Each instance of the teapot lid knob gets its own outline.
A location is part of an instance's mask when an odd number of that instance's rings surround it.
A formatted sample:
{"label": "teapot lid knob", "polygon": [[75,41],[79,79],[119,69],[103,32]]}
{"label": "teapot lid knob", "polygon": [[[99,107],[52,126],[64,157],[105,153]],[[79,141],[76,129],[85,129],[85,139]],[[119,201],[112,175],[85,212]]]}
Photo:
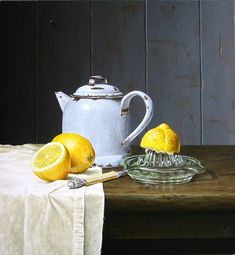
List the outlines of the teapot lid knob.
{"label": "teapot lid knob", "polygon": [[107,79],[104,77],[100,75],[96,75],[94,76],[90,76],[89,81],[89,85],[94,86],[97,80],[103,81],[103,83],[107,84]]}
{"label": "teapot lid knob", "polygon": [[75,99],[78,98],[78,99],[83,98],[94,98],[99,99],[110,98],[108,99],[117,98],[121,98],[123,97],[123,93],[116,87],[107,83],[107,79],[104,77],[100,75],[90,76],[88,85],[84,85],[84,86],[78,88],[74,94],[72,95]]}

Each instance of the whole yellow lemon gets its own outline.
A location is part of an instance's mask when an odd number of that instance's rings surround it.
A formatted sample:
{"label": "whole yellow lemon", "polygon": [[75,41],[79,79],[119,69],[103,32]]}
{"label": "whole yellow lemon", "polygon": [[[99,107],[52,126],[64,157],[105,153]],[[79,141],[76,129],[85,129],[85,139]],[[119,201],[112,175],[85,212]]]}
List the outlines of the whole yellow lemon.
{"label": "whole yellow lemon", "polygon": [[95,152],[93,147],[91,143],[84,137],[78,134],[74,133],[62,133],[58,135],[51,141],[55,142],[59,142],[63,144],[67,149],[70,155],[71,159],[71,165],[70,172],[73,173],[82,173],[86,171],[93,163],[95,159]]}

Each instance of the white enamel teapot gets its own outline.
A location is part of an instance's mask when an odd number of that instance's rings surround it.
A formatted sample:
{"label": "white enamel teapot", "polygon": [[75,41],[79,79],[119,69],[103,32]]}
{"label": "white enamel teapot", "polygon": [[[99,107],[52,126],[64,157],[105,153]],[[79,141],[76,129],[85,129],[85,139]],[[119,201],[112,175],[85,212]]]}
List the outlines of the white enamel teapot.
{"label": "white enamel teapot", "polygon": [[[62,125],[62,133],[77,133],[85,137],[90,141],[94,148],[96,156],[95,164],[104,167],[109,167],[118,166],[122,158],[130,152],[130,143],[139,133],[143,131],[150,121],[153,115],[153,104],[151,98],[146,94],[140,91],[133,91],[124,96],[120,90],[114,86],[107,84],[107,79],[101,76],[91,76],[89,80],[89,84],[78,88],[75,93],[70,96],[67,95],[62,92],[57,92],[55,93],[63,112]],[[142,98],[145,104],[146,112],[142,121],[134,131],[130,135],[130,126],[129,105],[131,100],[134,96],[138,96]]]}

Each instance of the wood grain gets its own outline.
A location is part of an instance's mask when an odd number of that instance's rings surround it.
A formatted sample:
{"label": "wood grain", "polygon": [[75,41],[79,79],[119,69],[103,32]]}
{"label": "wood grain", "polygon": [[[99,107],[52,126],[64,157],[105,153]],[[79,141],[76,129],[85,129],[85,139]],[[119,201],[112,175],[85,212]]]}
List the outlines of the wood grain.
{"label": "wood grain", "polygon": [[[106,77],[111,84],[116,86],[125,94],[134,90],[138,90],[145,91],[145,31],[144,22],[145,6],[144,1],[105,1],[93,1],[92,10],[92,43],[93,41],[92,56],[93,61],[92,68],[93,74],[100,74]],[[144,104],[140,98],[135,97],[130,104],[130,111],[132,131],[141,121],[145,112],[145,108]],[[137,144],[139,143],[139,137],[132,143]]]}
{"label": "wood grain", "polygon": [[203,82],[203,125],[204,135],[203,144],[235,144],[235,123],[234,119],[235,113],[234,105],[235,99],[235,87],[234,82],[235,78],[234,37],[233,1],[219,1],[215,3],[207,1],[202,1],[202,50]]}
{"label": "wood grain", "polygon": [[[0,78],[2,98],[0,105],[1,126],[0,143],[19,144],[29,142],[45,143],[61,131],[62,114],[54,94],[55,91],[61,90],[71,95],[79,86],[86,84],[90,74],[100,74],[106,76],[111,84],[117,85],[124,93],[134,90],[146,91],[154,101],[155,113],[150,128],[162,122],[168,122],[179,135],[183,144],[231,144],[235,144],[235,124],[234,120],[235,96],[234,22],[232,1],[126,1],[111,1],[25,2],[4,2],[0,3],[1,19],[1,67]],[[131,103],[132,129],[136,127],[144,115],[144,105],[138,97]],[[138,144],[142,133],[133,143]]]}
{"label": "wood grain", "polygon": [[54,92],[61,91],[69,95],[75,92],[78,87],[82,85],[87,84],[90,73],[90,2],[80,1],[78,2],[39,2],[38,5],[38,89],[37,93],[38,97],[37,110],[37,142],[42,143],[50,141],[54,136],[62,131],[62,112],[55,96]]}
{"label": "wood grain", "polygon": [[215,212],[192,213],[184,212],[178,213],[174,212],[170,213],[148,213],[148,214],[136,212],[137,213],[124,212],[120,213],[105,214],[104,236],[110,239],[124,239],[122,240],[135,239],[147,240],[156,239],[191,239],[224,238],[235,238],[235,227],[234,212],[221,213]]}
{"label": "wood grain", "polygon": [[200,70],[199,47],[199,7],[197,1],[148,1],[148,8],[147,25],[148,33],[148,72],[149,80],[148,93],[152,98],[156,105],[156,112],[150,126],[153,127],[163,122],[167,123],[180,135],[182,144],[200,144],[201,135],[200,126],[201,128],[200,113]]}
{"label": "wood grain", "polygon": [[1,48],[2,52],[1,59],[1,98],[1,105],[0,109],[1,123],[0,141],[3,145],[4,143],[19,144],[29,142],[36,142],[35,121],[35,111],[36,95],[35,86],[36,82],[35,77],[35,59],[36,55],[35,48],[35,30],[36,24],[35,19],[36,7],[36,3],[29,3],[25,4],[17,2],[19,3],[0,3],[1,14]]}
{"label": "wood grain", "polygon": [[[193,156],[199,159],[206,169],[205,173],[194,178],[190,183],[181,185],[143,185],[135,182],[129,177],[125,177],[110,182],[104,183],[105,201],[106,229],[106,235],[112,238],[144,238],[184,238],[188,237],[193,238],[224,238],[235,237],[235,224],[234,220],[235,202],[235,146],[186,146],[182,148],[181,154]],[[135,232],[132,228],[136,225]]]}
{"label": "wood grain", "polygon": [[186,238],[182,239],[141,239],[143,240],[135,239],[104,239],[102,245],[102,255],[106,255],[133,254],[138,255],[149,254],[153,254],[153,250],[158,254],[164,255],[179,254],[193,255],[198,254],[228,254],[233,254],[235,250],[234,247],[234,239],[193,239]]}

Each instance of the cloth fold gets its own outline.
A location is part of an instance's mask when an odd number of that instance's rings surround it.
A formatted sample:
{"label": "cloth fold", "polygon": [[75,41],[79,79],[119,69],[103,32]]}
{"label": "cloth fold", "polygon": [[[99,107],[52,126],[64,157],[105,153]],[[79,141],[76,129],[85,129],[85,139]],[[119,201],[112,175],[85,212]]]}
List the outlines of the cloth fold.
{"label": "cloth fold", "polygon": [[[49,183],[41,180],[35,176],[30,168],[30,161],[33,155],[40,146],[27,144],[22,146],[0,145],[0,254],[3,255],[32,255],[36,254],[41,255],[49,254],[64,255],[96,255],[101,254],[104,207],[104,193],[102,184],[97,184],[90,186],[77,189],[69,189],[67,186],[67,180],[62,180]],[[102,172],[101,168],[96,167],[88,170],[85,175],[78,175],[81,177]]]}

